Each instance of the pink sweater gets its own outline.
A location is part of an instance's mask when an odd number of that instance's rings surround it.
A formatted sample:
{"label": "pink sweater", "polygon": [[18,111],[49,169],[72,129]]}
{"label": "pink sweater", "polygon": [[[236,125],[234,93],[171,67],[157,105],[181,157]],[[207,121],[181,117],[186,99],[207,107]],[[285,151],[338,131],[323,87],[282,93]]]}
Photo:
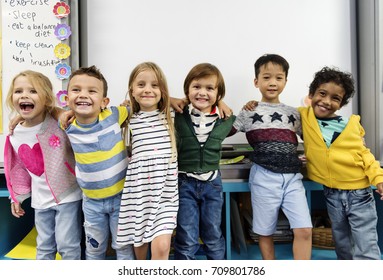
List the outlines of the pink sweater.
{"label": "pink sweater", "polygon": [[[75,162],[73,152],[68,139],[64,131],[59,128],[57,122],[48,113],[37,136],[43,156],[44,162],[44,171],[46,176],[46,180],[49,187],[56,202],[58,203],[69,194],[74,191],[79,187],[77,183],[74,171]],[[31,196],[31,178],[26,168],[18,155],[14,150],[11,144],[9,134],[6,139],[4,150],[4,167],[7,186],[13,201],[20,203]]]}

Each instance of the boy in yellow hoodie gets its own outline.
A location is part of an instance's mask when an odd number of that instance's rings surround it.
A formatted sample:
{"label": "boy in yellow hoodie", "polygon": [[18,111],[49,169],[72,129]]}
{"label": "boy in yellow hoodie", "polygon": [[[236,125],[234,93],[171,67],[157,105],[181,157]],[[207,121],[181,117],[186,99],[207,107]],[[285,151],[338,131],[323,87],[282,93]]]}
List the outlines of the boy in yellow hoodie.
{"label": "boy in yellow hoodie", "polygon": [[365,145],[364,138],[365,131],[360,123],[360,116],[354,115],[348,118],[334,114],[348,102],[354,93],[354,81],[351,75],[333,68],[324,67],[316,73],[309,89],[309,97],[311,101],[311,106],[306,108],[300,108],[305,154],[307,161],[307,171],[309,179],[323,184],[328,213],[332,223],[332,231],[335,244],[335,248],[338,259],[381,259],[381,253],[377,242],[378,238],[377,231],[377,215],[374,196],[370,185],[376,186],[377,192],[383,197],[383,170],[370,151]]}

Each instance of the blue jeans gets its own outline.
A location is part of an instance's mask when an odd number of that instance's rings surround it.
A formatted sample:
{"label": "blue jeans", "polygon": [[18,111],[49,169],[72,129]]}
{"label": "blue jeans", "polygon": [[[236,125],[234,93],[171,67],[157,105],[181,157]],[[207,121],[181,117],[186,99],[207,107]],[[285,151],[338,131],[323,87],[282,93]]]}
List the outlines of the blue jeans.
{"label": "blue jeans", "polygon": [[35,225],[37,232],[37,251],[36,260],[54,260],[57,252],[60,254],[63,260],[81,260],[81,238],[82,234],[81,217],[81,200],[72,202],[57,205],[47,209],[35,209]]}
{"label": "blue jeans", "polygon": [[112,247],[116,252],[116,256],[117,260],[131,260],[135,259],[132,245],[127,245],[123,246],[116,243],[121,196],[121,193],[112,197],[101,199],[93,199],[83,196],[84,227],[86,240],[85,239],[86,249],[85,254],[87,260],[104,260],[106,257],[106,253],[109,239],[109,235],[111,232],[112,242]]}
{"label": "blue jeans", "polygon": [[324,187],[324,194],[326,199],[327,209],[332,225],[332,232],[335,244],[335,248],[338,259],[344,260],[381,259],[381,253],[378,245],[377,222],[377,217],[375,201],[371,187],[357,190],[341,190]]}
{"label": "blue jeans", "polygon": [[199,236],[203,242],[203,246],[207,259],[218,260],[224,259],[225,255],[225,242],[221,228],[223,200],[222,183],[220,175],[212,181],[202,181],[188,177],[184,174],[179,174],[179,206],[175,239],[174,246],[175,251],[174,258],[180,260],[195,259],[195,255],[199,249]]}

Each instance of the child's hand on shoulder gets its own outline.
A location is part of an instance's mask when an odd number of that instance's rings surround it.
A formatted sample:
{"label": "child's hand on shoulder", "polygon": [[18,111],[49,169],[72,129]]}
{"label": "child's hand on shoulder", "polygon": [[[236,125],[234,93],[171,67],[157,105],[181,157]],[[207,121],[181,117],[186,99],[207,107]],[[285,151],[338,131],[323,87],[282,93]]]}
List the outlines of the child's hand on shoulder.
{"label": "child's hand on shoulder", "polygon": [[222,101],[224,100],[220,100],[218,103],[218,107],[221,118],[227,119],[230,118],[233,112],[231,108],[227,106],[225,102]]}
{"label": "child's hand on shoulder", "polygon": [[247,111],[251,111],[255,110],[255,109],[258,105],[258,101],[253,100],[248,102],[243,106],[243,108],[242,109]]}
{"label": "child's hand on shoulder", "polygon": [[127,99],[123,101],[120,105],[120,106],[129,107],[131,106],[131,104],[130,100]]}
{"label": "child's hand on shoulder", "polygon": [[17,116],[10,120],[8,127],[9,131],[9,135],[13,135],[13,132],[15,128],[19,123],[23,121],[23,118],[19,115],[17,115]]}
{"label": "child's hand on shoulder", "polygon": [[383,182],[379,183],[376,185],[377,190],[375,191],[381,196],[380,200],[383,200]]}
{"label": "child's hand on shoulder", "polygon": [[170,105],[176,112],[181,113],[182,113],[184,108],[188,103],[186,99],[183,99],[171,97],[170,100]]}
{"label": "child's hand on shoulder", "polygon": [[60,126],[64,129],[65,129],[73,122],[75,118],[74,113],[72,110],[67,110],[69,111],[65,111],[60,114],[59,119]]}

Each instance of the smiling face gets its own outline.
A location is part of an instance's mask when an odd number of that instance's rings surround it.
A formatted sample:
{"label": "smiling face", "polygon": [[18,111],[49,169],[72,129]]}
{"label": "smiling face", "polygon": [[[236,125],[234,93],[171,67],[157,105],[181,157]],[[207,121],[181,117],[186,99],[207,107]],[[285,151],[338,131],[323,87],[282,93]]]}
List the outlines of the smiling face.
{"label": "smiling face", "polygon": [[308,95],[311,100],[311,105],[314,111],[315,116],[318,118],[331,118],[336,116],[335,112],[341,108],[342,101],[345,94],[345,91],[343,87],[333,82],[330,82],[321,84],[314,92],[315,93]]}
{"label": "smiling face", "polygon": [[15,109],[21,116],[24,120],[22,125],[27,127],[31,127],[36,125],[42,123],[45,117],[45,110],[46,112],[45,103],[46,99],[45,99],[43,94],[39,94],[30,81],[26,76],[19,76],[14,80],[12,98],[12,102]]}
{"label": "smiling face", "polygon": [[154,71],[148,69],[142,71],[138,73],[131,86],[131,95],[138,104],[139,104],[140,110],[149,112],[156,110],[161,99],[161,92],[159,83]]}
{"label": "smiling face", "polygon": [[192,80],[189,86],[188,94],[188,98],[192,105],[199,110],[204,113],[210,113],[214,104],[216,104],[218,92],[217,83],[217,76],[212,75]]}
{"label": "smiling face", "polygon": [[283,90],[285,86],[287,81],[286,74],[281,65],[275,64],[269,61],[268,63],[260,67],[260,71],[257,77],[255,78],[254,83],[255,87],[259,89],[262,95],[261,101],[271,103],[280,103],[279,96]]}
{"label": "smiling face", "polygon": [[68,91],[67,102],[70,109],[74,111],[77,121],[83,124],[89,124],[95,121],[102,110],[105,109],[109,102],[108,98],[104,96],[104,86],[102,81],[94,77],[84,74],[79,75],[75,75],[70,81],[68,87]]}

